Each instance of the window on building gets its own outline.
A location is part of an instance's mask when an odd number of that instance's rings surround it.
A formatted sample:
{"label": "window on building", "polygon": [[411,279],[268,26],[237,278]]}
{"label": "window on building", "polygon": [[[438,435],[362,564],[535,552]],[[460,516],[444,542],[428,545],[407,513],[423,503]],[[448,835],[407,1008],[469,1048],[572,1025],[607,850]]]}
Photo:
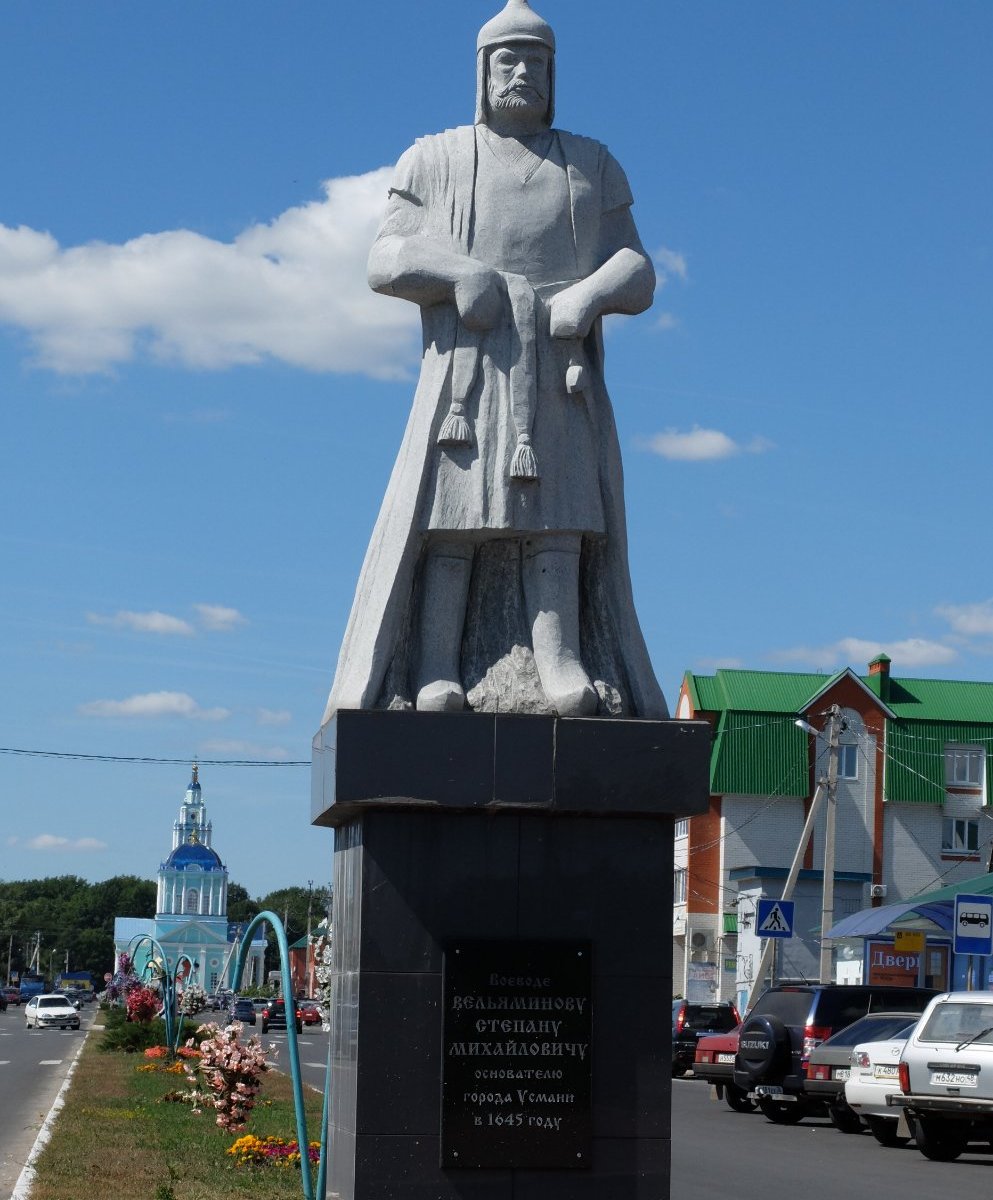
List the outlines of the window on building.
{"label": "window on building", "polygon": [[686,902],[687,896],[687,869],[678,869],[674,871],[674,893],[673,900],[674,904],[681,904]]}
{"label": "window on building", "polygon": [[978,854],[979,844],[979,821],[960,818],[945,818],[943,822],[942,837],[942,851],[955,854]]}
{"label": "window on building", "polygon": [[849,780],[858,780],[858,746],[854,744],[838,746],[838,778]]}
{"label": "window on building", "polygon": [[946,782],[949,786],[967,788],[980,788],[983,784],[985,752],[983,748],[950,747],[946,751]]}
{"label": "window on building", "polygon": [[675,821],[674,832],[675,838],[688,836],[688,829],[689,823],[688,818],[684,818]]}
{"label": "window on building", "polygon": [[186,913],[197,913],[199,910],[199,891],[196,889],[190,889],[186,892],[185,909]]}
{"label": "window on building", "polygon": [[216,971],[211,971],[209,978],[209,990],[212,992],[216,992],[218,985],[218,975]]}

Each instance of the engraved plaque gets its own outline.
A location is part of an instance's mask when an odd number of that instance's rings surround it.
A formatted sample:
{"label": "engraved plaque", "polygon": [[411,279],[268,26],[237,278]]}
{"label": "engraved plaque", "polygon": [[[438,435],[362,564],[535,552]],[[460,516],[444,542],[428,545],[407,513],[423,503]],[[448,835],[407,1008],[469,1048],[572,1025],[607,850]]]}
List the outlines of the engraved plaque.
{"label": "engraved plaque", "polygon": [[592,962],[590,942],[460,942],[445,949],[444,978],[441,1161],[444,1168],[507,1169],[588,1169],[591,1165]]}

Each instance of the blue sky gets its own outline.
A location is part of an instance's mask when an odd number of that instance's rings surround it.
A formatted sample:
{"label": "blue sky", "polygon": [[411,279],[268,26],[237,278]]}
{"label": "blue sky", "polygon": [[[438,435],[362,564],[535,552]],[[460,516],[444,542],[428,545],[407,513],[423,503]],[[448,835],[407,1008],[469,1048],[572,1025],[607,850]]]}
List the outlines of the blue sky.
{"label": "blue sky", "polygon": [[[304,760],[322,712],[362,556],[404,426],[417,365],[417,313],[367,290],[363,267],[392,163],[416,136],[472,120],[475,34],[494,4],[184,3],[157,6],[7,1],[0,49],[0,383],[3,417],[0,743],[9,748],[127,757]],[[985,0],[730,3],[536,2],[558,33],[557,124],[607,141],[632,181],[636,221],[662,281],[650,313],[608,323],[608,374],[625,460],[632,567],[640,619],[670,704],[685,669],[858,669],[885,649],[897,674],[988,680],[993,672],[993,582],[985,550],[993,345],[993,7]],[[126,871],[154,876],[189,775],[187,767],[0,756],[0,879],[75,872],[93,880]],[[308,768],[203,766],[200,776],[222,858],[251,893],[330,877],[331,835],[310,828]]]}

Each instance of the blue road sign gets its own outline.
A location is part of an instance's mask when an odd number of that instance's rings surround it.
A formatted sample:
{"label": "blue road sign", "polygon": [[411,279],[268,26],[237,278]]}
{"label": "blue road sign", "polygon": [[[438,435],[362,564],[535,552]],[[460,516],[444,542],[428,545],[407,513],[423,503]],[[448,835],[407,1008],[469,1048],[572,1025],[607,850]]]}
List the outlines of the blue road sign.
{"label": "blue road sign", "polygon": [[953,927],[954,939],[953,949],[956,954],[971,954],[985,956],[993,955],[993,897],[986,895],[957,894],[955,900],[954,923]]}
{"label": "blue road sign", "polygon": [[759,899],[757,910],[757,933],[758,937],[789,938],[793,936],[795,902],[781,899]]}

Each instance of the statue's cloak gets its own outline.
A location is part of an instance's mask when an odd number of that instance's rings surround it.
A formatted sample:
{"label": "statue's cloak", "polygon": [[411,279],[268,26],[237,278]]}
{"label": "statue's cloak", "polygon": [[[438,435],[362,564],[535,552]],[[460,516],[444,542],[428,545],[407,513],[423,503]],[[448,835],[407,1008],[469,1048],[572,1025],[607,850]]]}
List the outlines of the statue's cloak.
{"label": "statue's cloak", "polygon": [[[324,720],[340,709],[367,709],[397,704],[398,656],[405,674],[418,571],[427,532],[426,514],[439,456],[438,434],[451,406],[454,351],[475,348],[483,370],[494,370],[482,335],[461,326],[454,304],[422,306],[423,352],[419,380],[406,430],[362,567]],[[581,569],[581,630],[584,666],[596,684],[608,714],[659,720],[669,715],[650,661],[634,607],[628,561],[622,473],[617,434],[603,376],[603,346],[599,319],[583,344],[588,370],[589,405],[595,421],[596,478],[589,483],[600,488],[605,536],[584,539]],[[418,140],[400,161],[391,191],[423,205],[424,233],[464,254],[470,253],[477,146],[475,130],[470,125]],[[603,263],[598,226],[606,203],[632,203],[623,174],[604,146],[591,139],[556,130],[565,161],[569,187],[571,218],[581,276],[589,275]],[[514,712],[514,705],[497,703],[490,706]],[[512,528],[489,536],[514,537]]]}

